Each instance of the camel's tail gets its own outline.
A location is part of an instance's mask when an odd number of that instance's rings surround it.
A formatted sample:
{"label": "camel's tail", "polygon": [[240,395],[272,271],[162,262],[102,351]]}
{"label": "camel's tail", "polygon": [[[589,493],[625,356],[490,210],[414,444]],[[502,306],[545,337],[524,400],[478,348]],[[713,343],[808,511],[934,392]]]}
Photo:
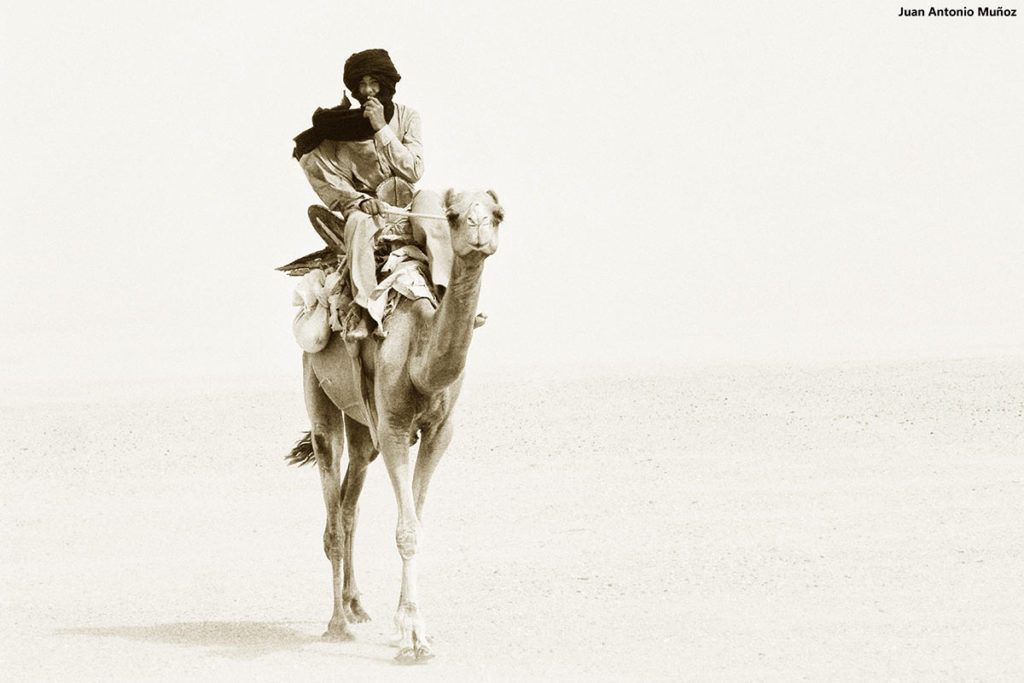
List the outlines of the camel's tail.
{"label": "camel's tail", "polygon": [[307,431],[304,435],[293,447],[291,451],[285,458],[287,464],[301,466],[316,461],[311,438],[311,432]]}

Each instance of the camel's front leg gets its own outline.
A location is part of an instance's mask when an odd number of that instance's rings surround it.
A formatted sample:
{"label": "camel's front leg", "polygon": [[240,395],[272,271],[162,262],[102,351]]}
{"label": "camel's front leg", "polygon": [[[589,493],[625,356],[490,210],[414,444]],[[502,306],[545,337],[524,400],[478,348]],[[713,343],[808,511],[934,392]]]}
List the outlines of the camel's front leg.
{"label": "camel's front leg", "polygon": [[424,623],[417,606],[418,594],[416,557],[420,528],[412,487],[413,471],[409,451],[409,428],[405,426],[392,427],[381,430],[381,449],[394,491],[398,508],[398,521],[396,531],[396,544],[403,563],[402,584],[399,604],[395,617],[399,649],[396,659],[403,663],[418,663],[434,657]]}
{"label": "camel's front leg", "polygon": [[450,420],[446,419],[442,424],[423,433],[417,455],[413,481],[413,491],[417,518],[422,522],[425,499],[431,478],[442,456],[451,442],[453,434],[453,426]]}

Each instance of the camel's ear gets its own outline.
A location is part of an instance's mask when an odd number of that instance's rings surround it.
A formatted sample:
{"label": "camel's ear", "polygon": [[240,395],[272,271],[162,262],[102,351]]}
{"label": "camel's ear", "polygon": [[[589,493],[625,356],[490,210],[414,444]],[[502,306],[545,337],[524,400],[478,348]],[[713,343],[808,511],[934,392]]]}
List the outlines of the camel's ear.
{"label": "camel's ear", "polygon": [[453,206],[456,198],[456,194],[453,188],[449,188],[446,192],[444,198],[444,205],[446,218],[451,226],[455,226],[458,220],[458,213]]}
{"label": "camel's ear", "polygon": [[493,199],[495,206],[493,213],[496,223],[501,223],[504,219],[504,211],[500,204],[500,203],[496,194],[493,190],[489,189],[485,192]]}

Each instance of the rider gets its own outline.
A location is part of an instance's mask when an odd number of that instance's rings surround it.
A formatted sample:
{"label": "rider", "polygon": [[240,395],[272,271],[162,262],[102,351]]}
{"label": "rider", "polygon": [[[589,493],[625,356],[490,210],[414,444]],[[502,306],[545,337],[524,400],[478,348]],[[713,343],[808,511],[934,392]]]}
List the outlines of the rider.
{"label": "rider", "polygon": [[[377,197],[376,190],[386,180],[396,177],[413,184],[421,178],[424,170],[419,113],[409,107],[392,101],[400,76],[385,49],[370,49],[351,55],[344,64],[343,82],[362,107],[353,110],[346,94],[338,107],[316,110],[313,115],[313,126],[296,137],[294,154],[314,190],[328,208],[344,217],[344,240],[347,251],[353,296],[356,303],[367,309],[370,296],[377,285],[374,243],[380,227],[375,217],[382,215],[386,207]],[[426,247],[432,280],[440,293],[448,285],[452,266],[451,236],[446,220],[412,217],[410,222],[415,240]],[[411,208],[412,212],[440,216],[444,214],[441,198],[434,192],[422,190],[415,194]]]}

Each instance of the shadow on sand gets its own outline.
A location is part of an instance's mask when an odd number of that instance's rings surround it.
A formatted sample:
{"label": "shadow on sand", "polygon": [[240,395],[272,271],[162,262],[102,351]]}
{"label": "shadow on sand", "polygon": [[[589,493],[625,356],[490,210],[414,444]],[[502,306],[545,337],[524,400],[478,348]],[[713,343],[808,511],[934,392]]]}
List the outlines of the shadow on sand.
{"label": "shadow on sand", "polygon": [[286,622],[271,623],[251,622],[215,622],[185,622],[139,626],[69,628],[56,631],[56,635],[106,637],[196,647],[208,648],[211,654],[233,658],[250,659],[273,653],[285,651],[298,651],[311,644],[321,642],[319,637],[290,627]]}

